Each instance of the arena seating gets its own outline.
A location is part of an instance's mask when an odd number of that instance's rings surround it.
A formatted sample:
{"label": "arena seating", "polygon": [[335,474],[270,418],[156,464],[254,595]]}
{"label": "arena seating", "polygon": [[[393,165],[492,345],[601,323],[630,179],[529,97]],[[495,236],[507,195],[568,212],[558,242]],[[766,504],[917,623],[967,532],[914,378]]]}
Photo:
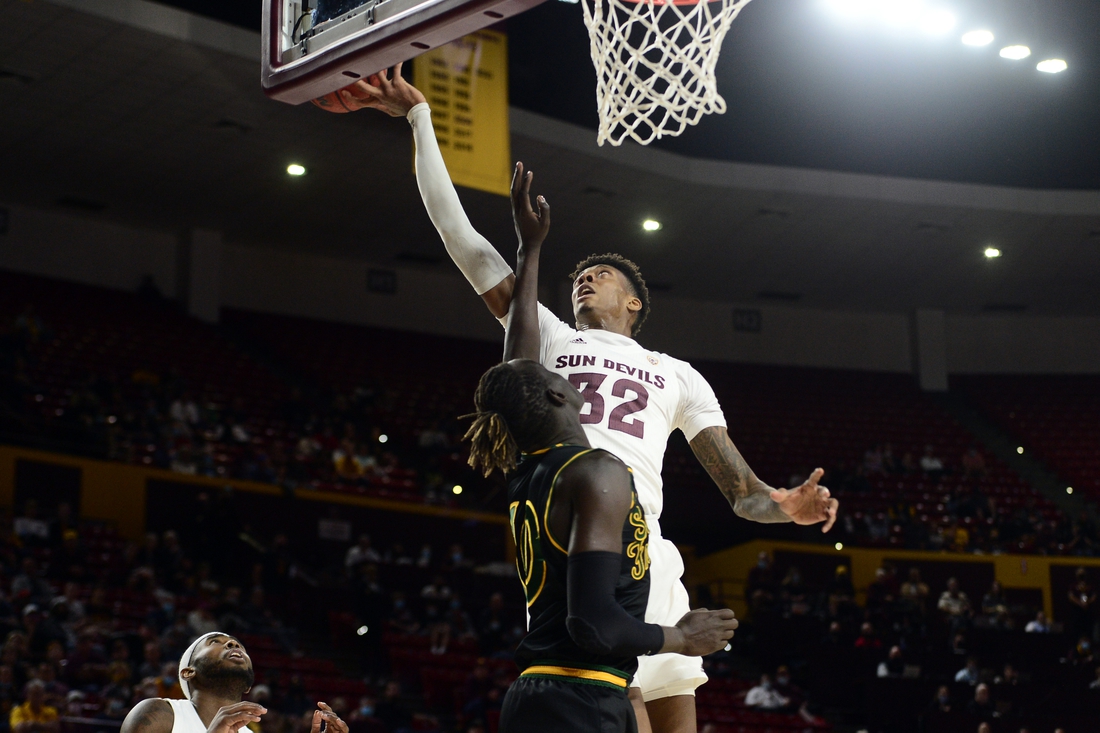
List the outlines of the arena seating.
{"label": "arena seating", "polygon": [[[53,337],[30,346],[27,370],[36,390],[23,407],[47,421],[66,421],[66,413],[79,409],[87,423],[116,418],[131,432],[116,431],[115,458],[167,467],[175,450],[192,439],[176,436],[165,439],[134,416],[172,399],[184,386],[219,412],[242,415],[249,434],[247,445],[223,436],[213,441],[193,439],[192,451],[209,455],[214,474],[275,481],[284,469],[305,472],[297,478],[317,489],[411,501],[425,500],[423,467],[416,465],[415,445],[422,430],[441,429],[455,446],[463,428],[456,418],[472,409],[472,394],[482,370],[499,358],[496,344],[227,309],[222,315],[229,331],[187,318],[168,304],[126,293],[0,272],[0,317],[12,324],[28,302]],[[730,422],[730,434],[759,476],[773,485],[789,485],[818,465],[830,470],[825,482],[844,499],[850,543],[913,546],[906,524],[918,524],[924,533],[958,522],[971,536],[972,547],[986,543],[999,520],[1023,511],[1033,523],[1062,521],[1057,509],[990,454],[918,388],[908,375],[783,367],[696,363],[716,391]],[[372,394],[368,419],[378,433],[388,432],[396,463],[354,481],[336,477],[327,458],[298,466],[293,448],[307,426],[290,422],[283,408],[293,389],[226,336],[240,337],[337,402],[362,392]],[[1072,428],[1035,427],[1036,450],[1052,456],[1075,450],[1065,465],[1079,467],[1080,482],[1097,481],[1090,473],[1089,425]],[[908,452],[917,459],[929,444],[947,467],[943,478],[920,473],[868,473],[861,470],[864,453],[875,445],[891,444],[896,461]],[[716,497],[713,486],[683,442],[672,441],[666,458],[665,481],[685,498]],[[477,482],[458,449],[450,448],[432,460],[437,482]],[[983,477],[963,477],[959,459],[969,447],[978,447],[987,468]],[[99,392],[115,390],[120,399],[97,406],[101,414],[89,414],[85,394],[97,384]],[[1049,401],[1055,387],[1029,391],[1024,380],[1011,383],[1028,405]],[[955,516],[959,495],[979,495],[982,511]],[[325,404],[320,418],[335,430],[342,428],[340,409]],[[1084,436],[1063,450],[1043,434]],[[1003,548],[1027,551],[1037,548],[1026,545]],[[876,524],[887,526],[885,532],[866,529]],[[1043,551],[1059,551],[1053,539]],[[899,521],[903,509],[913,522]],[[1073,412],[1086,422],[1088,412]]]}
{"label": "arena seating", "polygon": [[952,378],[952,387],[962,390],[971,402],[1004,430],[1019,440],[1022,447],[1031,452],[1076,490],[1084,491],[1091,500],[1100,501],[1100,377],[1091,375],[1025,376],[990,375],[969,376]]}

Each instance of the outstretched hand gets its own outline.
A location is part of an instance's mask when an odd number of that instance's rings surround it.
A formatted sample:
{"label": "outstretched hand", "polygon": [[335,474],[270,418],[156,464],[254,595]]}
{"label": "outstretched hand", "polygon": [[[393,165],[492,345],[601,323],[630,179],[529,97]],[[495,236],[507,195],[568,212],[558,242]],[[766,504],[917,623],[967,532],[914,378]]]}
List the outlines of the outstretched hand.
{"label": "outstretched hand", "polygon": [[839,504],[837,500],[831,497],[829,490],[818,483],[824,474],[824,470],[818,467],[802,485],[794,489],[778,489],[770,494],[772,500],[779,504],[781,510],[797,524],[809,525],[824,521],[822,532],[828,532],[835,523]]}
{"label": "outstretched hand", "polygon": [[325,724],[325,729],[326,733],[349,733],[349,727],[332,709],[329,705],[323,702],[317,703],[319,709],[314,711],[310,733],[321,733],[323,721]]}
{"label": "outstretched hand", "polygon": [[550,206],[542,195],[537,197],[538,211],[534,210],[530,197],[530,189],[533,178],[533,172],[525,171],[522,162],[517,162],[511,185],[511,199],[513,215],[516,231],[522,247],[529,248],[537,248],[542,244],[548,234],[550,223]]}
{"label": "outstretched hand", "polygon": [[415,106],[426,101],[423,93],[405,80],[401,75],[402,64],[400,62],[390,70],[390,76],[384,71],[371,75],[365,80],[358,81],[336,92],[350,112],[368,108],[378,109],[394,117],[404,117]]}

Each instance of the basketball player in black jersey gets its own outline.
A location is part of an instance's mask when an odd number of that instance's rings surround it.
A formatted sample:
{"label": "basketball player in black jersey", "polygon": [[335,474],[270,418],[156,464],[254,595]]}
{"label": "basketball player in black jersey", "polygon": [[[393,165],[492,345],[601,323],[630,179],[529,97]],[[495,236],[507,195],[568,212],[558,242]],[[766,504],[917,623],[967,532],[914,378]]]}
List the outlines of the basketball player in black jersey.
{"label": "basketball player in black jersey", "polygon": [[638,725],[626,691],[640,655],[657,653],[708,654],[724,647],[738,625],[731,610],[688,612],[674,628],[643,623],[649,594],[648,527],[628,467],[610,453],[591,448],[579,420],[584,398],[568,381],[538,364],[539,336],[537,309],[538,254],[549,227],[549,207],[541,196],[536,214],[529,199],[531,176],[518,169],[512,185],[513,212],[519,237],[518,274],[505,341],[504,362],[484,373],[474,398],[478,411],[467,436],[471,441],[471,464],[489,473],[496,468],[512,474],[509,484],[510,519],[517,548],[517,565],[527,601],[530,630],[515,654],[522,675],[505,697],[500,724],[501,733],[556,731],[634,733]]}

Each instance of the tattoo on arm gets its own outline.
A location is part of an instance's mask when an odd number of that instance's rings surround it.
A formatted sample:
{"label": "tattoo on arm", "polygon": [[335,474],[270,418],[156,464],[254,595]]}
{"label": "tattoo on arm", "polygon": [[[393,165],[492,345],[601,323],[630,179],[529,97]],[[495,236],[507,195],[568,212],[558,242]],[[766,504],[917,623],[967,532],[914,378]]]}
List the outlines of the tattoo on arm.
{"label": "tattoo on arm", "polygon": [[174,714],[169,704],[162,700],[156,699],[150,699],[137,704],[124,721],[120,733],[168,733],[172,729],[174,722]]}
{"label": "tattoo on arm", "polygon": [[729,437],[725,428],[711,427],[703,430],[690,442],[691,448],[703,467],[715,482],[738,516],[761,523],[775,523],[788,522],[792,519],[781,511],[780,505],[770,499],[773,489],[756,477]]}

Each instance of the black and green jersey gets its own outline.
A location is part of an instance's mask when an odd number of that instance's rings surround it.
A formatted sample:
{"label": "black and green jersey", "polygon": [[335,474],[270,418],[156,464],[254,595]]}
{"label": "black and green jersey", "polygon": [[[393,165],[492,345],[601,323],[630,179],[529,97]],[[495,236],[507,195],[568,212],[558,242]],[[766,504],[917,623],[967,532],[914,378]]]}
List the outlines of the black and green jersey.
{"label": "black and green jersey", "polygon": [[[548,524],[556,484],[563,470],[577,459],[597,450],[568,444],[525,456],[509,483],[510,520],[516,545],[516,564],[526,597],[529,619],[529,632],[517,648],[516,661],[521,670],[556,667],[598,671],[602,669],[618,671],[629,680],[637,670],[637,659],[592,654],[581,649],[567,632],[567,589],[568,537],[555,536]],[[650,586],[648,544],[649,530],[631,478],[632,504],[622,530],[622,566],[615,593],[616,600],[630,615],[644,622]],[[598,675],[593,675],[593,682],[602,678]]]}

